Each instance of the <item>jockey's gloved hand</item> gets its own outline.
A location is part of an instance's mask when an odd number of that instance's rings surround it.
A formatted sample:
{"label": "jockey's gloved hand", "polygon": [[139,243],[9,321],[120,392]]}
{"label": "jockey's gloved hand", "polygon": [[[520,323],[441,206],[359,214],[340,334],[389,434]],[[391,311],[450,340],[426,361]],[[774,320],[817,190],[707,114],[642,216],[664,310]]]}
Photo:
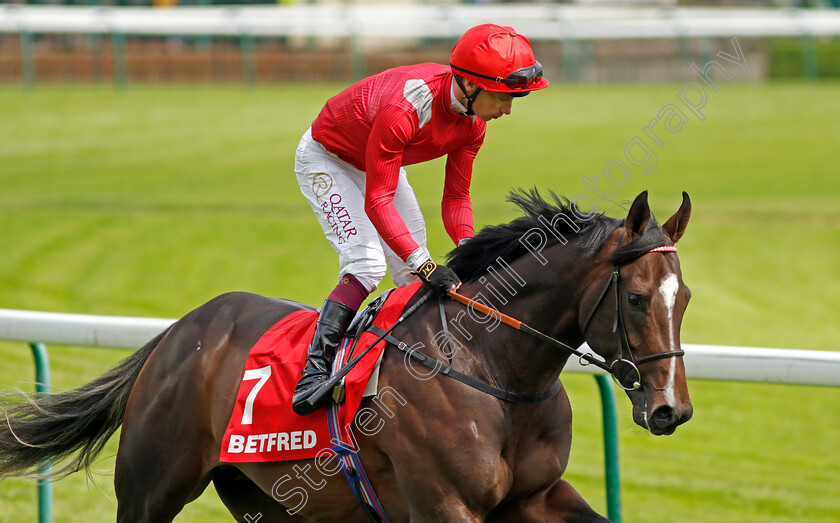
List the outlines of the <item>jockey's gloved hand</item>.
{"label": "jockey's gloved hand", "polygon": [[418,269],[412,273],[419,276],[422,281],[434,291],[436,296],[445,294],[454,287],[456,289],[461,286],[461,281],[453,270],[445,265],[439,265],[430,259],[418,266]]}

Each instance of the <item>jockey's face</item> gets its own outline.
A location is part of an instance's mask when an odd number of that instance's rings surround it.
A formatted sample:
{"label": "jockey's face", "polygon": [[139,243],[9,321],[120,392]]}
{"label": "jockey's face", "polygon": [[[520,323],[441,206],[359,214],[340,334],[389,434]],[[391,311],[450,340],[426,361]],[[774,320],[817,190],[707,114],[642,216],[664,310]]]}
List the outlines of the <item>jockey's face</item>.
{"label": "jockey's face", "polygon": [[[485,121],[489,121],[511,113],[512,103],[514,97],[509,94],[503,93],[491,92],[482,90],[476,98],[472,105],[473,113],[479,118]],[[464,86],[468,93],[472,93],[479,87],[468,79],[464,79]],[[456,94],[460,102],[467,107],[467,100],[465,94],[460,88],[456,86]]]}
{"label": "jockey's face", "polygon": [[479,118],[487,122],[505,115],[511,114],[512,104],[513,98],[510,94],[486,91],[482,91],[478,96],[473,104],[473,112]]}

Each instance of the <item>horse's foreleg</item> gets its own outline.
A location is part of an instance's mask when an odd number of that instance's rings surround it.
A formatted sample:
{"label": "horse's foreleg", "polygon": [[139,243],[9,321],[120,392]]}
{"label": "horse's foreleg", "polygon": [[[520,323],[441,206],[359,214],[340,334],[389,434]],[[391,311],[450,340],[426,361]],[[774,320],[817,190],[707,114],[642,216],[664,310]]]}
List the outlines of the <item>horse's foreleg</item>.
{"label": "horse's foreleg", "polygon": [[[408,507],[408,517],[411,523],[453,523],[457,522],[476,523],[485,521],[485,514],[480,512],[466,501],[457,488],[449,484],[445,479],[431,475],[418,475],[418,481],[411,484],[401,483],[400,490]],[[426,477],[425,481],[420,478]]]}
{"label": "horse's foreleg", "polygon": [[604,522],[609,520],[595,512],[585,500],[580,495],[567,481],[560,479],[549,491],[546,495],[545,507],[546,513],[546,521],[583,522]]}
{"label": "horse's foreleg", "polygon": [[485,520],[476,514],[460,500],[456,499],[450,499],[442,502],[435,506],[428,506],[413,508],[409,509],[410,519],[411,523],[425,523],[450,522],[479,523]]}
{"label": "horse's foreleg", "polygon": [[514,521],[525,523],[561,522],[566,523],[609,522],[609,520],[603,517],[593,510],[589,505],[567,481],[560,479],[552,487],[547,490],[539,492],[530,497],[508,503],[496,511],[487,519],[488,523]]}

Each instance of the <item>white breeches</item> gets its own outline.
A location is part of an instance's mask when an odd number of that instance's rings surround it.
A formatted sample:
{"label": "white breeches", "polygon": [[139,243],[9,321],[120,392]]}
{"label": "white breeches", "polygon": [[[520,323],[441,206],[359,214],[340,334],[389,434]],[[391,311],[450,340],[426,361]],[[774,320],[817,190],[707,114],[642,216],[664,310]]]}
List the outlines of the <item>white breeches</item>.
{"label": "white breeches", "polygon": [[[339,280],[346,274],[351,274],[361,281],[369,291],[375,290],[389,266],[394,284],[401,286],[417,281],[417,277],[410,274],[410,269],[381,238],[365,212],[365,194],[366,174],[329,152],[319,143],[313,139],[309,128],[302,138],[295,154],[295,171],[301,192],[310,204],[330,244],[338,254],[340,267]],[[397,210],[415,241],[423,250],[427,252],[425,225],[421,211],[415,195],[407,180],[405,170],[401,168],[398,185],[393,202]]]}

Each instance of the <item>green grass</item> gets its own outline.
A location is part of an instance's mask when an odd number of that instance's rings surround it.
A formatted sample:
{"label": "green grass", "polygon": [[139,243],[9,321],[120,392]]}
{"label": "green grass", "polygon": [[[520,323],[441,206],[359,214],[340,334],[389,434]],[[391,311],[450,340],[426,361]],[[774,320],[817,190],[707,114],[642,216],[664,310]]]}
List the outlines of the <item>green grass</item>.
{"label": "green grass", "polygon": [[[318,304],[333,285],[338,263],[296,186],[292,166],[295,143],[337,84],[248,88],[230,86],[134,86],[119,92],[105,86],[40,87],[31,93],[0,86],[0,308],[177,318],[221,292],[245,290]],[[840,137],[840,83],[745,85],[737,77],[709,95],[702,122],[688,112],[689,122],[677,133],[660,132],[657,169],[647,176],[636,166],[614,199],[627,201],[646,188],[654,211],[662,222],[678,207],[682,189],[690,193],[695,210],[680,249],[684,278],[694,294],[683,325],[682,342],[827,350],[840,350],[840,326],[833,306],[840,293],[840,187],[836,163]],[[696,417],[671,437],[655,438],[633,424],[627,399],[619,398],[625,521],[840,521],[840,450],[839,389],[694,380],[690,384]],[[607,161],[624,157],[624,147],[666,104],[676,104],[680,86],[564,86],[559,84],[514,103],[514,115],[491,123],[485,146],[477,159],[473,192],[477,226],[500,223],[516,216],[503,197],[514,186],[535,186],[573,196],[586,190],[580,177],[600,175]],[[599,400],[592,377],[565,376],[575,414],[575,437],[568,478],[599,511],[605,510]],[[79,473],[54,485],[56,522],[107,521],[115,517],[111,472],[117,442],[112,441],[99,463],[94,485]],[[53,384],[72,388],[99,375],[128,352],[50,346]],[[427,219],[431,251],[440,259],[451,247],[439,220],[442,161],[410,167],[409,175]],[[35,521],[35,486],[12,478],[0,484],[0,522]],[[32,381],[32,359],[25,344],[1,342],[0,385]],[[230,520],[211,490],[179,516],[178,522]],[[625,211],[608,203],[602,209],[617,217]]]}

